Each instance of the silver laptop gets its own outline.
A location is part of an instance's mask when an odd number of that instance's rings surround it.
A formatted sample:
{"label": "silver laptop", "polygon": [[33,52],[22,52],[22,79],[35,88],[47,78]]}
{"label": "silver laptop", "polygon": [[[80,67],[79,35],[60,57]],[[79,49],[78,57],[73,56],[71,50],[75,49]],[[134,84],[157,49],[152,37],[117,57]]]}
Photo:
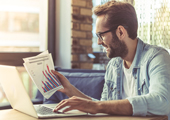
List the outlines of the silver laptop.
{"label": "silver laptop", "polygon": [[59,117],[76,116],[82,115],[86,115],[88,114],[77,110],[73,110],[69,112],[65,113],[62,113],[62,111],[55,113],[53,111],[53,107],[54,109],[55,105],[45,104],[37,105],[33,105],[31,101],[29,96],[28,95],[17,70],[16,67],[12,66],[10,66],[0,65],[0,82],[1,86],[2,86],[7,98],[11,105],[13,109],[17,110],[24,113],[34,117],[37,118],[48,118]]}

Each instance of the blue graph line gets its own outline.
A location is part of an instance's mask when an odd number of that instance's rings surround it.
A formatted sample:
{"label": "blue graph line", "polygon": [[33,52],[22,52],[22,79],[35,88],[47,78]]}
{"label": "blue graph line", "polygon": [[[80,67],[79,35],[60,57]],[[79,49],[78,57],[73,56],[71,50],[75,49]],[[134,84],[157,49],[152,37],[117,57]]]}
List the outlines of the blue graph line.
{"label": "blue graph line", "polygon": [[52,76],[60,83],[58,84],[61,84],[55,75]]}
{"label": "blue graph line", "polygon": [[59,87],[59,84],[48,74],[48,75]]}
{"label": "blue graph line", "polygon": [[50,88],[44,83],[44,84],[50,91]]}
{"label": "blue graph line", "polygon": [[53,87],[47,82],[47,83],[53,90]]}
{"label": "blue graph line", "polygon": [[47,76],[47,78],[51,84],[52,84],[56,87],[57,87],[51,80],[51,78],[50,80]]}

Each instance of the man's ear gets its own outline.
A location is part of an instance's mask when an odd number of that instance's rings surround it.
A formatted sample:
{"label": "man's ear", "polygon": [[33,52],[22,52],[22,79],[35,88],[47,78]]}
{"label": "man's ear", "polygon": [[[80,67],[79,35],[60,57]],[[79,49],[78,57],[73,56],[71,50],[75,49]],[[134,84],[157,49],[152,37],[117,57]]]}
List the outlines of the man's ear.
{"label": "man's ear", "polygon": [[120,25],[117,27],[116,33],[117,37],[121,40],[125,37],[126,33],[126,31],[124,27]]}

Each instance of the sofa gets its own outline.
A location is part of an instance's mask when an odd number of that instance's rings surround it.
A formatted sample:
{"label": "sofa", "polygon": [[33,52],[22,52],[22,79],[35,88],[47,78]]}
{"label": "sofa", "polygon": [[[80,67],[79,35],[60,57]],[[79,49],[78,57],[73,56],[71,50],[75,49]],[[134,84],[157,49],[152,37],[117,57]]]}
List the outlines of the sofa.
{"label": "sofa", "polygon": [[[104,80],[105,70],[93,70],[75,69],[66,69],[56,68],[56,70],[65,76],[70,82],[73,85],[82,92],[87,95],[96,99],[100,100],[102,91],[103,90]],[[64,94],[60,92],[56,91],[49,99],[44,99],[43,103],[49,104],[53,103],[57,103],[64,99],[65,99],[69,98]]]}
{"label": "sofa", "polygon": [[[96,99],[100,100],[102,91],[103,90],[104,80],[105,70],[96,70],[78,69],[63,69],[59,67],[55,67],[55,71],[56,70],[65,76],[70,82],[73,85],[82,92],[87,95]],[[39,91],[37,89],[37,93],[36,96],[32,101],[33,104],[46,104],[59,103],[61,100],[69,98],[66,95],[58,91],[53,94],[49,99],[45,99]],[[0,106],[0,110],[5,109],[10,109],[11,107],[9,103],[2,104],[1,102]]]}

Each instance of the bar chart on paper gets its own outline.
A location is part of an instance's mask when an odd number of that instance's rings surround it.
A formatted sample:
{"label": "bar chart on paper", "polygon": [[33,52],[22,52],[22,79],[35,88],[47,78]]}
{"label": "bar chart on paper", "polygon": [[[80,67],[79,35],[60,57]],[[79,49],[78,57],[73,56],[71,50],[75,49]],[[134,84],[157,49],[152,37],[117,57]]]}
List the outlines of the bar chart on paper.
{"label": "bar chart on paper", "polygon": [[57,77],[50,71],[53,70],[54,70],[54,65],[53,63],[51,54],[49,54],[47,50],[39,55],[33,57],[25,58],[24,59],[24,66],[26,69],[31,78],[36,85],[39,90],[43,96],[47,99],[51,97],[56,91],[63,88],[62,84],[60,82]]}
{"label": "bar chart on paper", "polygon": [[46,79],[46,81],[42,81],[42,88],[44,92],[45,93],[57,87],[61,86],[61,84],[57,78],[50,70],[48,65],[46,66],[47,68],[47,70],[42,71],[43,74]]}

